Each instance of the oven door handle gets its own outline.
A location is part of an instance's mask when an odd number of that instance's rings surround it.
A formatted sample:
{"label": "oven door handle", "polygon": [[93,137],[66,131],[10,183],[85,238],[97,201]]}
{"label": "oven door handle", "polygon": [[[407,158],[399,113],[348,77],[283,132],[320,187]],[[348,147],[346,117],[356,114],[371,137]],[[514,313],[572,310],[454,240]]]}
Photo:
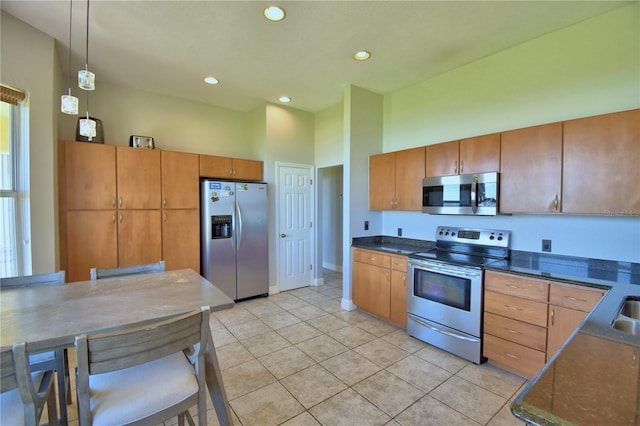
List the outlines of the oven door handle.
{"label": "oven door handle", "polygon": [[474,214],[477,213],[478,205],[477,189],[478,183],[478,176],[474,175],[471,183],[470,202],[472,211]]}
{"label": "oven door handle", "polygon": [[475,342],[477,339],[454,333],[444,330],[440,329],[429,324],[421,320],[417,317],[411,313],[407,313],[407,316],[412,320],[423,326],[428,328],[436,332],[447,335],[454,338]]}
{"label": "oven door handle", "polygon": [[413,266],[416,269],[420,269],[425,271],[434,273],[441,274],[449,275],[461,278],[466,278],[475,277],[481,275],[481,273],[479,270],[466,268],[464,269],[455,269],[449,268],[445,266],[442,267],[431,264],[427,264],[420,262],[413,262],[409,259],[409,264]]}

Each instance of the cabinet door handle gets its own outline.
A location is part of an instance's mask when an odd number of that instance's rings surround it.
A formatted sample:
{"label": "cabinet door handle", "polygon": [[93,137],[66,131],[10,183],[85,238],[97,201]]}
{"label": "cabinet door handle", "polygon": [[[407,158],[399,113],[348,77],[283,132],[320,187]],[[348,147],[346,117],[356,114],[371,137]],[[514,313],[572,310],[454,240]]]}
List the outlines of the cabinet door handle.
{"label": "cabinet door handle", "polygon": [[388,283],[390,280],[390,275],[388,271],[386,272],[386,276]]}
{"label": "cabinet door handle", "polygon": [[112,220],[113,223],[116,223],[116,215],[117,214],[113,213]]}
{"label": "cabinet door handle", "polygon": [[167,217],[167,216],[166,212],[163,212],[163,219],[166,223]]}
{"label": "cabinet door handle", "polygon": [[565,296],[565,298],[571,301],[575,302],[579,301],[580,302],[587,302],[587,300],[586,299],[582,299],[570,296]]}
{"label": "cabinet door handle", "polygon": [[508,305],[504,305],[507,309],[521,311],[524,309],[519,307]]}
{"label": "cabinet door handle", "polygon": [[513,334],[519,334],[521,333],[517,331],[512,329],[506,328],[505,329],[506,331]]}
{"label": "cabinet door handle", "polygon": [[116,198],[114,198],[116,197],[112,198],[112,207],[115,208],[116,206]]}
{"label": "cabinet door handle", "polygon": [[554,203],[554,207],[555,211],[558,211],[559,209],[559,198],[557,193],[555,196]]}
{"label": "cabinet door handle", "polygon": [[458,163],[456,159],[454,162],[453,174],[458,174]]}
{"label": "cabinet door handle", "polygon": [[119,197],[119,206],[122,207],[123,205],[123,198],[121,197]]}
{"label": "cabinet door handle", "polygon": [[517,359],[518,357],[515,355],[505,352],[505,355],[511,358]]}
{"label": "cabinet door handle", "polygon": [[121,213],[119,213],[119,220],[121,224],[123,221],[123,214]]}
{"label": "cabinet door handle", "polygon": [[163,207],[166,207],[167,203],[166,197],[164,198],[163,199]]}
{"label": "cabinet door handle", "polygon": [[461,175],[464,171],[464,163],[462,159],[460,161],[460,173]]}
{"label": "cabinet door handle", "polygon": [[551,325],[554,326],[555,310],[552,308],[550,313]]}

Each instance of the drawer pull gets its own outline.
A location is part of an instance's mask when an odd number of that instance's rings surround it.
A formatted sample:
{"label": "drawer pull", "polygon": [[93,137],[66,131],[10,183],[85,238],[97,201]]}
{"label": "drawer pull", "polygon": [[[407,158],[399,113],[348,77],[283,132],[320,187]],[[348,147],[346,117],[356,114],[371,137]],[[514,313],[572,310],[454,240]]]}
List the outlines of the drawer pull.
{"label": "drawer pull", "polygon": [[505,330],[509,332],[510,333],[515,334],[519,334],[521,333],[517,331],[512,329],[505,328]]}
{"label": "drawer pull", "polygon": [[580,302],[587,302],[587,300],[574,297],[570,296],[565,296],[565,298],[571,301],[575,302],[579,301]]}
{"label": "drawer pull", "polygon": [[515,355],[508,353],[505,352],[505,355],[511,358],[517,359],[518,357]]}
{"label": "drawer pull", "polygon": [[516,307],[517,306],[504,305],[507,309],[519,311],[522,311],[523,309],[524,308]]}
{"label": "drawer pull", "polygon": [[375,258],[371,256],[367,258],[369,261],[374,261],[375,259]]}
{"label": "drawer pull", "polygon": [[516,285],[506,285],[509,287],[515,289],[519,289],[522,288]]}

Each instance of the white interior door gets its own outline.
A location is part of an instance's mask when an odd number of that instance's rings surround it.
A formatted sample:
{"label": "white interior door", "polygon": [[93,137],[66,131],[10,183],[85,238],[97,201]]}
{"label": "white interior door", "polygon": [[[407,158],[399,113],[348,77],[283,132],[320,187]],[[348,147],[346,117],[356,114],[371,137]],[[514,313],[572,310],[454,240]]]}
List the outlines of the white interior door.
{"label": "white interior door", "polygon": [[278,165],[278,199],[279,249],[278,264],[279,270],[278,277],[281,291],[289,290],[310,285],[312,281],[313,257],[313,231],[314,205],[312,181],[313,167],[305,165],[284,165]]}

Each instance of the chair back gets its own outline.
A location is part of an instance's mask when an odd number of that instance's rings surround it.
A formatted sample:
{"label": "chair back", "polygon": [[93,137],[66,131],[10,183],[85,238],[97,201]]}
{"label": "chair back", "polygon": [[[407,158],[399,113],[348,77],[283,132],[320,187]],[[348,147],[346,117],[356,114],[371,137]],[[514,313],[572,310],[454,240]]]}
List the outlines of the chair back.
{"label": "chair back", "polygon": [[[75,342],[77,354],[77,387],[80,424],[90,423],[91,414],[89,388],[89,376],[129,368],[163,358],[183,351],[195,367],[195,372],[199,387],[199,418],[206,418],[206,404],[205,399],[206,391],[204,357],[210,333],[209,327],[210,309],[206,306],[198,310],[169,319],[134,328],[91,335],[76,336]],[[205,412],[200,413],[201,406]]]}
{"label": "chair back", "polygon": [[[48,405],[48,420],[57,422],[57,413],[55,401],[55,395],[52,388],[53,384],[53,371],[49,370],[39,374],[38,379],[38,389],[35,388],[30,369],[26,343],[22,342],[3,348],[0,352],[0,394],[18,389],[19,398],[23,405],[24,421],[25,425],[37,425],[42,414],[45,405]],[[4,418],[5,409],[14,409],[17,407],[4,407],[0,404]]]}
{"label": "chair back", "polygon": [[2,289],[25,286],[28,285],[40,285],[65,284],[65,271],[57,271],[59,272],[13,277],[0,279],[0,288]]}
{"label": "chair back", "polygon": [[130,275],[144,274],[148,273],[161,272],[165,271],[165,261],[160,261],[155,263],[137,265],[122,267],[100,269],[94,268],[90,269],[91,280],[95,280],[105,278],[109,278]]}

